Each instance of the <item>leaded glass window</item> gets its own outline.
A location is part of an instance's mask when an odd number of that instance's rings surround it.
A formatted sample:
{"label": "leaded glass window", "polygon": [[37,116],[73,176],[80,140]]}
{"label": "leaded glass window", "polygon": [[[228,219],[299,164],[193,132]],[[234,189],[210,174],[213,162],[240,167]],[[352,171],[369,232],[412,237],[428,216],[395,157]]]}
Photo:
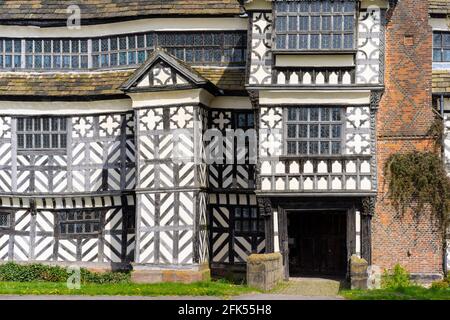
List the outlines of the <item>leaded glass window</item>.
{"label": "leaded glass window", "polygon": [[433,62],[450,62],[450,32],[433,32]]}
{"label": "leaded glass window", "polygon": [[22,62],[22,48],[20,39],[0,39],[0,68],[10,69],[21,68]]}
{"label": "leaded glass window", "polygon": [[69,210],[65,211],[58,211],[59,225],[59,231],[61,235],[93,235],[98,234],[101,230],[100,226],[101,220],[101,211],[95,210]]}
{"label": "leaded glass window", "polygon": [[10,226],[10,214],[2,212],[0,212],[0,228],[9,228]]}
{"label": "leaded glass window", "polygon": [[260,215],[259,211],[257,207],[240,206],[234,208],[234,233],[264,233],[264,219]]}
{"label": "leaded glass window", "polygon": [[344,117],[342,108],[328,107],[290,107],[286,109],[287,113],[286,130],[286,149],[288,155],[339,155],[342,151],[343,129],[343,121]]}
{"label": "leaded glass window", "polygon": [[27,39],[25,42],[25,69],[88,69],[88,39]]}
{"label": "leaded glass window", "polygon": [[308,50],[312,51],[317,50],[353,50],[355,46],[356,14],[356,1],[352,0],[318,0],[314,1],[308,0],[275,1],[275,18],[276,50]]}
{"label": "leaded glass window", "polygon": [[135,66],[143,63],[156,47],[164,48],[170,53],[182,60],[192,64],[209,65],[227,65],[231,64],[244,65],[246,60],[247,32],[239,31],[214,32],[210,31],[197,31],[195,32],[154,32],[119,35],[104,37],[75,39],[71,38],[53,39],[49,38],[35,39],[14,39],[6,38],[0,39],[0,69],[12,69],[16,68],[45,70],[49,69],[75,70],[113,68],[119,68],[123,66]]}
{"label": "leaded glass window", "polygon": [[19,151],[57,151],[55,150],[65,151],[67,146],[67,119],[60,117],[22,117],[17,119],[17,143]]}

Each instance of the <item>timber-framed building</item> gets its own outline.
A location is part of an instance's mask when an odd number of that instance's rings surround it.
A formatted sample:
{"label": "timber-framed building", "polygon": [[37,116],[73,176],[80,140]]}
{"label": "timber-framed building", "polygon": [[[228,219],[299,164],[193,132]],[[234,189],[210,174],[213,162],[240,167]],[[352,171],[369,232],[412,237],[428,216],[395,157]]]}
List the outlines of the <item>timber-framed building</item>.
{"label": "timber-framed building", "polygon": [[[65,1],[35,1],[30,7],[25,0],[0,2],[0,260],[80,265],[95,268],[130,268],[151,272],[162,281],[184,273],[197,280],[210,270],[219,277],[244,271],[249,253],[282,252],[286,275],[348,275],[348,260],[354,253],[386,269],[399,262],[414,274],[432,278],[441,277],[445,268],[443,232],[430,220],[399,219],[386,197],[383,168],[387,157],[394,152],[426,149],[432,139],[427,132],[436,118],[432,103],[432,37],[429,15],[444,19],[446,1],[391,0],[249,1],[228,0],[188,1],[74,1],[81,15],[81,26],[68,28],[69,15]],[[236,129],[257,130],[256,162],[252,162],[250,143],[242,151],[229,146],[229,140],[204,139],[210,129],[223,134]],[[217,142],[234,161],[209,163],[199,155]],[[445,103],[447,94],[439,94],[433,101]],[[445,42],[441,53],[446,57]]]}

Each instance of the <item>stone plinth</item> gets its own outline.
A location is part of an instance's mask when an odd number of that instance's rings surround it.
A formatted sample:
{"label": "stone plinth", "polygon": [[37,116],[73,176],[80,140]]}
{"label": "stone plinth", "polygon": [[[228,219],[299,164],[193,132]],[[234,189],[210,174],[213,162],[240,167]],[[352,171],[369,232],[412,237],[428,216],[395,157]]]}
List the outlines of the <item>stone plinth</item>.
{"label": "stone plinth", "polygon": [[282,281],[283,277],[283,269],[282,258],[281,254],[277,253],[270,254],[255,254],[248,257],[247,264],[247,282],[248,286],[260,289],[266,291],[272,290],[274,288]]}

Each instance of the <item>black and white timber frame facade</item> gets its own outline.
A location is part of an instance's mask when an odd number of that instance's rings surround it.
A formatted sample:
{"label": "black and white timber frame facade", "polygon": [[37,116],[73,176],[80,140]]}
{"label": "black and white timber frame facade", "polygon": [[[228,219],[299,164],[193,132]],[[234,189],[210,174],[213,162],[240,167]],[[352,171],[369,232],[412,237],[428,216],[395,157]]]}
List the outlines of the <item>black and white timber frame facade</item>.
{"label": "black and white timber frame facade", "polygon": [[[11,56],[24,56],[19,67],[10,69],[1,61],[0,72],[36,77],[52,74],[89,75],[101,74],[114,78],[121,71],[130,73],[106,94],[78,95],[76,83],[68,96],[45,94],[46,83],[30,89],[30,93],[0,95],[0,216],[7,215],[0,226],[0,261],[35,262],[105,266],[198,270],[206,265],[223,272],[241,268],[250,253],[280,252],[288,259],[288,242],[287,219],[289,213],[315,210],[344,212],[347,218],[347,257],[357,254],[371,261],[370,230],[377,188],[376,141],[375,124],[378,104],[384,89],[384,40],[385,17],[390,1],[378,1],[382,6],[372,6],[370,0],[355,1],[354,46],[342,52],[331,51],[298,55],[295,51],[276,50],[275,9],[271,2],[254,0],[239,5],[241,13],[230,16],[196,17],[162,17],[115,22],[97,29],[94,23],[82,27],[85,34],[58,26],[44,26],[33,31],[19,25],[0,25],[0,37],[5,45],[11,36],[10,30],[18,29],[13,41],[21,41]],[[92,39],[108,36],[129,35],[131,30],[139,30],[136,35],[165,30],[173,21],[172,33],[199,32],[206,34],[221,31],[243,34],[247,48],[243,54],[236,44],[234,62],[241,53],[245,63],[207,64],[205,56],[197,66],[194,58],[158,47],[148,51],[142,64],[111,67],[111,59],[104,63],[107,67],[95,70],[89,55],[87,70],[29,70],[26,66],[27,39],[58,37],[64,39],[88,37],[86,54],[92,51]],[[288,152],[288,126],[291,109],[316,107],[339,109],[338,152],[296,152]],[[255,128],[259,139],[257,163],[209,164],[196,158],[208,147],[203,138],[209,128],[224,133],[241,128]],[[57,117],[64,117],[67,140],[63,151],[19,149],[18,132],[19,121]],[[224,89],[226,72],[237,74],[244,80],[240,89]],[[85,212],[98,213],[98,230],[90,229],[80,216]],[[73,231],[62,229],[66,215],[72,215]],[[225,54],[229,48],[222,48],[210,54]],[[1,48],[0,57],[8,56],[7,48]],[[180,149],[184,160],[178,161]],[[109,42],[109,52],[115,50]]]}

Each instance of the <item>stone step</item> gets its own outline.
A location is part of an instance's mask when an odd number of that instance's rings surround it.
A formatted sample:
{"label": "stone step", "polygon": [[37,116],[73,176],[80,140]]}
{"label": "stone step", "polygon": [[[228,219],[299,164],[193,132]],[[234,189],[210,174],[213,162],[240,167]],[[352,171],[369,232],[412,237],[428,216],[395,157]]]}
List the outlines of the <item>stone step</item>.
{"label": "stone step", "polygon": [[347,284],[344,280],[337,280],[318,278],[292,278],[287,282],[285,282],[276,289],[274,293],[286,295],[309,296],[320,296],[324,297],[329,296],[338,296],[339,291]]}

